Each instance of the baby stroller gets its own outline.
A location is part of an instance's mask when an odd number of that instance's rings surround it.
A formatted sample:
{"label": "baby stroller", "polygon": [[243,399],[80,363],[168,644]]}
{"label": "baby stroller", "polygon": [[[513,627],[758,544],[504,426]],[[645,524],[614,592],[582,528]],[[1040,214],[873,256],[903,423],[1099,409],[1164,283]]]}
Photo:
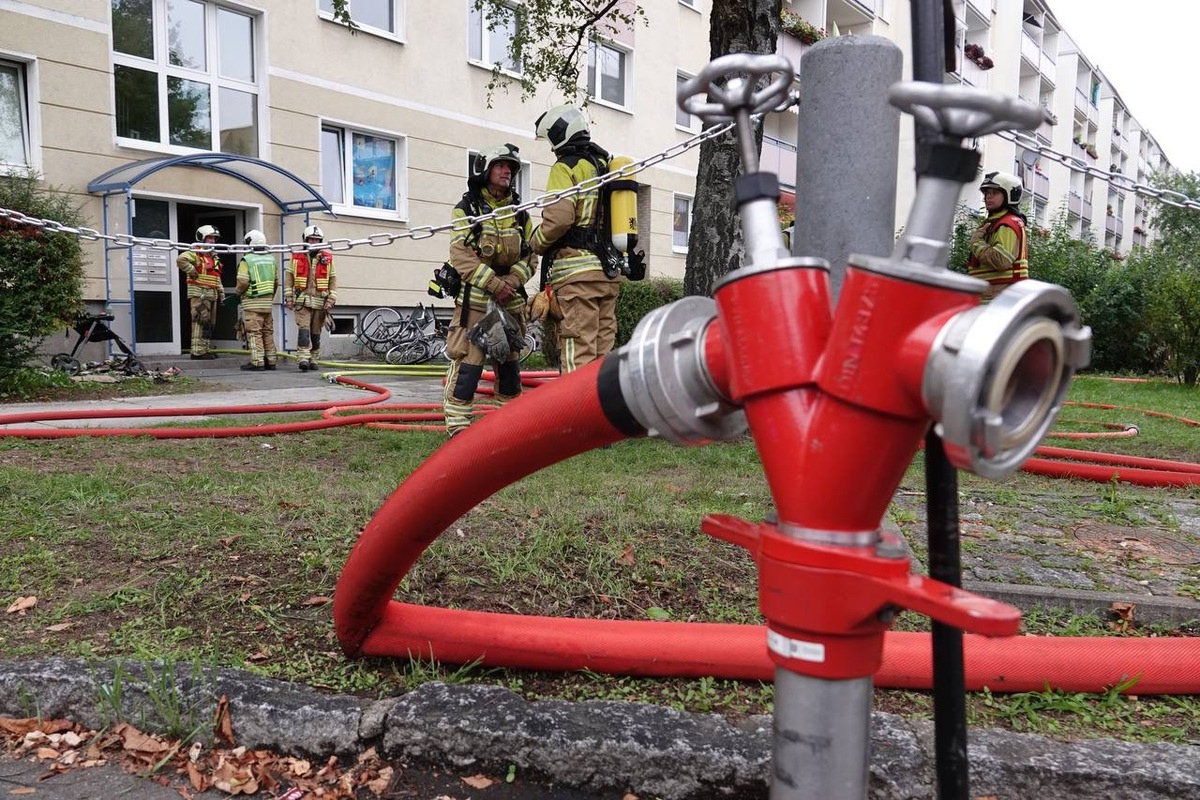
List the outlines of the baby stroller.
{"label": "baby stroller", "polygon": [[115,317],[111,313],[97,314],[84,313],[77,316],[72,328],[78,333],[79,337],[70,353],[59,353],[50,360],[53,369],[65,372],[70,375],[78,375],[83,367],[76,356],[83,344],[87,342],[113,341],[122,354],[111,359],[109,363],[112,370],[122,372],[127,375],[141,375],[146,373],[146,369],[123,340],[107,323],[113,321]]}

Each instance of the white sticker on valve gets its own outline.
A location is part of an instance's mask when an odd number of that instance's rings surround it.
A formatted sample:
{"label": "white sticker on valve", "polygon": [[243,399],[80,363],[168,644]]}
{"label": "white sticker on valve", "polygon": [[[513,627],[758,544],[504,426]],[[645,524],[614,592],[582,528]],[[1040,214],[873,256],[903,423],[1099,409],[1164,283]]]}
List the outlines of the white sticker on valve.
{"label": "white sticker on valve", "polygon": [[819,643],[792,639],[768,629],[768,646],[770,650],[784,657],[794,659],[812,662],[825,662],[825,645]]}

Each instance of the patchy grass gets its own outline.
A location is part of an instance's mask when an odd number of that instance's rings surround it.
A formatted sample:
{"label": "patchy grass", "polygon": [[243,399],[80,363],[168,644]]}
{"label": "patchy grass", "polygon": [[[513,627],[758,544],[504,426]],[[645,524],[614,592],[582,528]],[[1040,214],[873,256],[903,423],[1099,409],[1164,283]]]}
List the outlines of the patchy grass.
{"label": "patchy grass", "polygon": [[[440,434],[343,428],[287,437],[168,441],[116,437],[45,441],[0,440],[0,501],[10,522],[0,530],[0,601],[37,596],[32,612],[0,618],[0,651],[8,657],[126,658],[235,667],[332,691],[378,696],[400,692],[431,680],[499,683],[531,698],[636,700],[734,716],[772,711],[771,685],[718,679],[681,680],[510,671],[426,661],[344,659],[333,635],[329,599],[357,534],[398,484],[444,441]],[[685,449],[650,441],[631,441],[578,457],[508,487],[464,515],[432,545],[405,579],[398,594],[406,601],[455,608],[591,618],[759,623],[756,566],[747,552],[699,532],[703,514],[726,513],[757,521],[773,506],[753,446],[749,441]],[[1045,583],[1035,568],[1081,571],[1103,581],[1177,579],[1180,594],[1200,593],[1200,571],[1142,551],[1138,557],[1089,551],[1072,534],[1081,524],[1098,522],[1179,530],[1175,507],[1198,499],[1194,490],[1164,490],[1047,479],[1023,474],[999,483],[961,476],[964,561],[971,567],[1004,569],[1010,580]],[[1045,693],[971,696],[972,722],[1063,736],[1107,735],[1146,740],[1200,740],[1200,705],[1191,699]],[[888,512],[924,563],[924,496],[919,455]],[[1116,635],[1104,619],[1037,610],[1025,616],[1025,631],[1050,635]],[[1199,449],[1188,427],[1152,432],[1178,423],[1150,418],[1144,455]],[[877,707],[918,716],[932,713],[924,693],[878,690]],[[1196,631],[1135,628],[1123,635],[1194,635]],[[923,630],[928,622],[906,612],[896,627]],[[1140,439],[1117,440],[1135,449]]]}

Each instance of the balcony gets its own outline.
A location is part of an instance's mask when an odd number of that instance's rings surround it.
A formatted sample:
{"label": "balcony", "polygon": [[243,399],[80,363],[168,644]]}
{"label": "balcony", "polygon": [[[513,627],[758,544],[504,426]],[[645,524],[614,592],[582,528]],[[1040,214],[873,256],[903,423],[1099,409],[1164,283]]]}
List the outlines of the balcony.
{"label": "balcony", "polygon": [[1045,173],[1035,172],[1033,191],[1034,195],[1044,199],[1049,199],[1049,188],[1050,182],[1048,177]]}
{"label": "balcony", "polygon": [[1053,126],[1049,121],[1043,121],[1038,127],[1036,132],[1038,137],[1046,144],[1050,144],[1052,140]]}
{"label": "balcony", "polygon": [[764,172],[773,172],[778,176],[781,186],[790,190],[795,189],[797,150],[796,146],[790,143],[764,134],[760,158],[760,170]]}
{"label": "balcony", "polygon": [[1080,195],[1073,191],[1068,192],[1067,205],[1067,209],[1069,213],[1077,217],[1082,216],[1082,199]]}
{"label": "balcony", "polygon": [[1082,213],[1081,216],[1090,222],[1092,215],[1093,205],[1090,201],[1085,199],[1083,203]]}
{"label": "balcony", "polygon": [[1028,64],[1032,69],[1026,71],[1023,63],[1021,73],[1022,75],[1040,73],[1041,51],[1039,44],[1027,33],[1023,33],[1021,40],[1020,52],[1022,60]]}
{"label": "balcony", "polygon": [[801,57],[811,46],[802,43],[799,38],[785,33],[777,38],[777,54],[781,55],[786,58],[792,65],[798,78],[801,68]]}
{"label": "balcony", "polygon": [[1121,218],[1115,215],[1110,214],[1106,216],[1105,229],[1107,233],[1117,234],[1121,227],[1122,222]]}

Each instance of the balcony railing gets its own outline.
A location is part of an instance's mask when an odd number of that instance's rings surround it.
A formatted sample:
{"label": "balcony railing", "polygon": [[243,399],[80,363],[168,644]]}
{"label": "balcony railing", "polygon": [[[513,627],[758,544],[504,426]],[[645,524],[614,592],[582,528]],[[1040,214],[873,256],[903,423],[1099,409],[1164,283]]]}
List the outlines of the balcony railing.
{"label": "balcony railing", "polygon": [[1033,190],[1035,195],[1045,199],[1049,199],[1049,188],[1050,182],[1048,176],[1043,173],[1035,173],[1034,185]]}
{"label": "balcony railing", "polygon": [[1040,70],[1041,50],[1039,45],[1030,37],[1028,33],[1023,33],[1021,41],[1020,53],[1022,57],[1028,61],[1031,65]]}
{"label": "balcony railing", "polygon": [[773,172],[778,176],[781,186],[791,189],[795,188],[797,151],[795,145],[770,136],[764,135],[760,159],[760,170],[764,172]]}
{"label": "balcony railing", "polygon": [[1082,216],[1086,219],[1090,221],[1092,217],[1093,205],[1091,201],[1085,199],[1083,203]]}

